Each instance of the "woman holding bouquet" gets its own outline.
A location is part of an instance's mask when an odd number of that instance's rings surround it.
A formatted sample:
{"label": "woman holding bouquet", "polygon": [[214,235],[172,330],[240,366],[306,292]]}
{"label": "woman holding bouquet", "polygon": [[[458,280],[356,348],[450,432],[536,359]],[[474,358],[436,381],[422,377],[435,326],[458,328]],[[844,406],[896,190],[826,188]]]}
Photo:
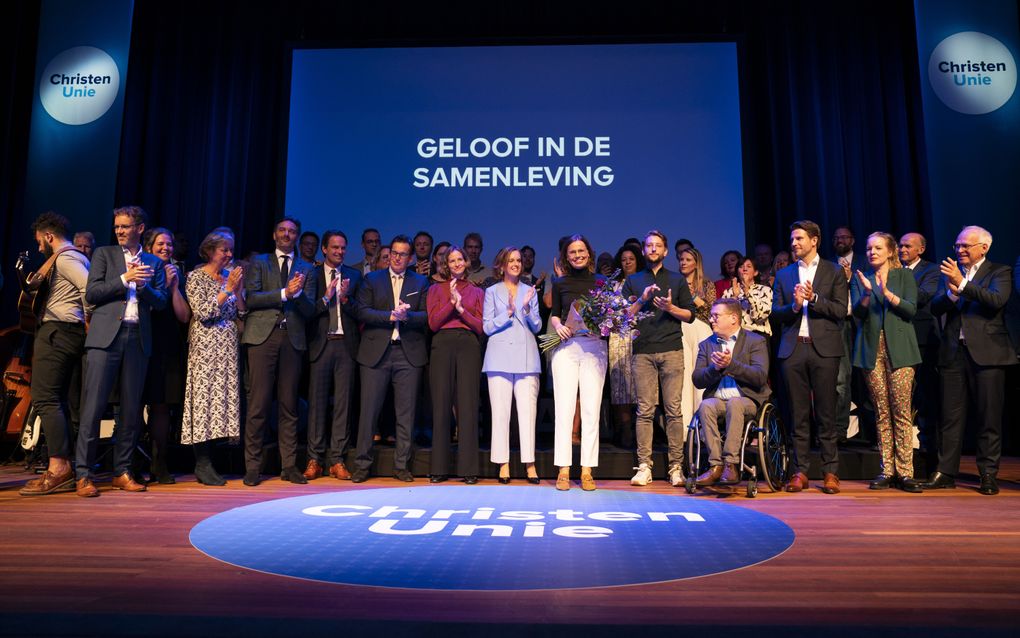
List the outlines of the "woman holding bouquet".
{"label": "woman holding bouquet", "polygon": [[453,405],[457,405],[458,427],[457,474],[468,484],[477,484],[478,468],[478,409],[481,366],[481,350],[479,338],[483,331],[482,318],[484,291],[466,278],[468,262],[462,249],[453,245],[447,253],[445,273],[449,274],[449,282],[430,285],[427,295],[427,311],[429,326],[433,333],[429,364],[429,382],[433,407],[433,443],[431,459],[431,483],[446,481],[449,473],[450,437],[450,423]]}
{"label": "woman holding bouquet", "polygon": [[516,247],[505,247],[497,253],[493,266],[494,274],[502,280],[487,288],[484,295],[483,328],[489,339],[486,349],[483,370],[487,376],[492,415],[492,428],[491,461],[500,465],[498,481],[502,484],[510,483],[509,450],[511,405],[515,397],[518,416],[521,461],[526,464],[527,480],[534,485],[540,482],[535,469],[535,424],[539,386],[540,360],[535,335],[541,328],[537,296],[534,288],[520,281],[522,266],[521,252]]}
{"label": "woman holding bouquet", "polygon": [[600,410],[604,383],[608,362],[606,341],[586,328],[575,302],[587,295],[597,284],[605,286],[606,278],[596,274],[592,248],[588,240],[583,235],[572,235],[560,251],[560,262],[564,268],[564,275],[553,279],[550,323],[561,341],[553,353],[552,362],[555,408],[554,463],[560,468],[556,483],[557,490],[568,490],[570,486],[569,477],[572,460],[571,430],[575,412],[575,398],[580,390],[581,434],[581,485],[583,490],[590,491],[597,489],[590,470],[598,464]]}

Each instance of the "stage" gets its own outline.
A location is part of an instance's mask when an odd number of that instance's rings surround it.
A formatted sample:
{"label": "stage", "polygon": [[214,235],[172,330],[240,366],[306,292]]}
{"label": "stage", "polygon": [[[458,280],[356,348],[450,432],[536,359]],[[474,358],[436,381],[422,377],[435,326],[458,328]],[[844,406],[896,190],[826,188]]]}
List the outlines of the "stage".
{"label": "stage", "polygon": [[[633,488],[626,481],[602,480],[596,493],[554,493],[550,479],[535,487],[516,479],[509,489],[485,478],[480,484],[492,495],[504,488],[576,505],[588,498],[650,495],[670,499],[676,508],[743,508],[742,514],[766,515],[785,523],[796,535],[790,548],[750,567],[702,577],[640,585],[550,590],[477,591],[379,587],[332,584],[259,572],[212,559],[192,546],[193,528],[208,518],[235,508],[295,497],[361,497],[421,490],[470,495],[479,488],[450,482],[437,487],[420,478],[412,485],[381,477],[360,485],[323,478],[301,487],[270,478],[257,488],[245,488],[235,475],[224,488],[204,487],[181,475],[173,486],[155,486],[139,496],[112,490],[100,480],[101,498],[85,500],[70,494],[25,499],[16,493],[28,476],[17,465],[0,468],[2,612],[1,635],[94,636],[158,635],[247,636],[340,633],[362,635],[620,635],[629,628],[648,635],[711,631],[731,635],[1015,635],[1020,598],[1020,459],[1007,459],[1000,474],[1001,495],[990,498],[977,494],[973,459],[967,459],[958,489],[915,495],[896,491],[870,492],[865,481],[844,481],[841,495],[826,496],[815,488],[798,495],[761,492],[757,499],[701,493],[691,497],[660,480],[645,488]],[[237,535],[238,544],[269,532],[268,523]],[[545,564],[520,564],[540,582]],[[376,561],[385,565],[392,557],[383,554]]]}

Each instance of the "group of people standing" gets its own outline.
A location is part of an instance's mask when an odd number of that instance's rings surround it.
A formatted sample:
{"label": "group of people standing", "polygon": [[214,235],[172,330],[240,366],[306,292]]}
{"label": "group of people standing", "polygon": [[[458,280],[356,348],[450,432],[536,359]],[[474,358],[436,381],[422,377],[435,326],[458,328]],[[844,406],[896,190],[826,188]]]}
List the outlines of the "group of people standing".
{"label": "group of people standing", "polygon": [[[420,384],[427,369],[433,427],[430,481],[477,483],[480,379],[485,374],[492,413],[491,461],[499,466],[499,483],[510,483],[510,423],[515,403],[525,480],[535,484],[535,425],[542,364],[535,337],[543,328],[540,305],[549,309],[548,329],[561,339],[550,360],[555,406],[554,463],[559,467],[556,488],[570,490],[575,443],[580,445],[580,487],[594,491],[603,387],[609,370],[614,403],[625,420],[633,403],[638,467],[631,483],[646,486],[653,478],[652,446],[654,411],[662,404],[668,448],[666,478],[674,486],[684,485],[684,415],[681,399],[689,384],[706,392],[698,412],[706,428],[710,467],[697,481],[701,486],[735,481],[738,429],[770,394],[768,345],[773,329],[794,439],[791,493],[806,489],[812,413],[819,423],[824,492],[838,493],[837,416],[844,360],[863,370],[877,415],[882,471],[872,488],[898,486],[908,491],[954,486],[969,398],[982,419],[978,460],[984,493],[995,493],[1004,366],[1017,362],[1002,325],[1002,309],[1011,286],[1009,269],[984,260],[992,238],[980,227],[964,228],[955,247],[958,261],[947,259],[938,267],[898,259],[915,234],[900,241],[882,232],[868,237],[866,266],[819,259],[820,228],[810,220],[793,223],[789,240],[794,263],[762,268],[763,256],[723,255],[721,283],[705,278],[701,254],[686,239],[676,243],[679,272],[665,268],[669,240],[657,229],[619,249],[607,272],[582,234],[562,238],[551,285],[533,275],[534,249],[509,246],[500,249],[490,269],[480,263],[481,237],[471,232],[460,246],[433,242],[428,233],[394,237],[385,247],[373,228],[362,233],[365,261],[347,266],[347,236],[340,230],[302,234],[299,220],[286,216],[273,227],[274,251],[235,261],[233,231],[214,228],[199,245],[202,264],[187,274],[173,258],[174,234],[163,227],[146,231],[145,212],[136,206],[113,211],[116,244],[85,254],[68,240],[69,222],[56,213],[44,213],[32,227],[41,252],[49,258],[29,284],[48,288],[46,310],[36,337],[32,394],[51,455],[46,473],[21,489],[25,496],[75,491],[82,496],[98,496],[93,479],[100,419],[115,388],[120,406],[113,487],[134,492],[147,489],[131,473],[131,459],[142,423],[142,404],[148,404],[155,481],[173,483],[166,461],[172,395],[181,395],[181,443],[194,449],[196,480],[209,486],[226,483],[212,462],[212,441],[241,439],[244,412],[244,485],[259,485],[273,400],[283,480],[300,484],[324,476],[364,483],[370,476],[380,415],[391,385],[396,427],[394,474],[399,481],[414,481],[409,465]],[[925,311],[946,317],[939,357],[946,403],[941,425],[939,468],[925,483],[914,480],[912,466],[912,384],[922,354],[915,328]],[[578,321],[575,302],[615,272],[640,319],[634,339],[594,335]],[[73,369],[85,353],[80,425],[72,464],[72,433],[65,405]],[[298,394],[305,359],[309,364],[307,464],[298,468]],[[346,464],[355,378],[361,379],[355,464]],[[710,331],[684,362],[684,326],[699,321]],[[247,361],[247,394],[242,411],[241,352]],[[459,429],[456,464],[451,460],[453,417]],[[728,423],[724,449],[718,420]]]}

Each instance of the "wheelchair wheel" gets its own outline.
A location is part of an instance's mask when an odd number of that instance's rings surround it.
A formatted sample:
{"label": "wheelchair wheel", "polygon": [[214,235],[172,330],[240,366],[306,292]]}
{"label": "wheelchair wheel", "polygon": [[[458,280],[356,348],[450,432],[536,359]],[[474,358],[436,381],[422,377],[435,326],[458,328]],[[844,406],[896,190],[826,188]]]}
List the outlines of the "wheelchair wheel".
{"label": "wheelchair wheel", "polygon": [[[684,445],[684,460],[682,468],[689,482],[693,482],[699,475],[707,469],[708,459],[702,444],[702,434],[699,420],[696,415],[686,430]],[[688,493],[692,492],[694,488],[688,488]]]}
{"label": "wheelchair wheel", "polygon": [[789,442],[786,430],[773,403],[768,402],[760,409],[758,417],[758,445],[759,465],[763,479],[773,491],[779,491],[789,478]]}
{"label": "wheelchair wheel", "polygon": [[746,494],[747,498],[756,498],[758,491],[758,485],[756,479],[752,479],[748,481],[746,488]]}

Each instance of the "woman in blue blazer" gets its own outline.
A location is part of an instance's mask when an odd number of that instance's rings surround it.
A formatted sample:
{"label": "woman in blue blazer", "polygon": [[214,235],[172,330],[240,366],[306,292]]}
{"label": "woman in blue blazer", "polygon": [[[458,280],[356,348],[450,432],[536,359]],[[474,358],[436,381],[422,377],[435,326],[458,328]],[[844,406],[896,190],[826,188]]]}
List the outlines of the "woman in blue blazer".
{"label": "woman in blue blazer", "polygon": [[897,254],[896,240],[892,235],[878,232],[868,236],[866,252],[872,271],[867,275],[857,270],[858,285],[851,289],[852,311],[858,322],[852,364],[864,370],[865,381],[875,407],[882,463],[882,472],[870,485],[871,489],[885,489],[895,485],[908,492],[921,492],[921,486],[913,477],[913,433],[912,386],[915,366],[922,361],[912,321],[917,308],[917,286],[912,272],[901,267]]}
{"label": "woman in blue blazer", "polygon": [[505,247],[497,253],[494,263],[494,275],[502,281],[486,289],[483,308],[483,330],[489,337],[482,369],[487,375],[492,418],[491,462],[500,464],[499,483],[509,484],[509,428],[512,400],[516,397],[519,431],[521,461],[526,464],[528,482],[534,484],[540,483],[534,466],[535,454],[535,425],[539,387],[540,359],[535,335],[542,327],[534,288],[521,282],[522,262],[520,251],[514,247]]}

